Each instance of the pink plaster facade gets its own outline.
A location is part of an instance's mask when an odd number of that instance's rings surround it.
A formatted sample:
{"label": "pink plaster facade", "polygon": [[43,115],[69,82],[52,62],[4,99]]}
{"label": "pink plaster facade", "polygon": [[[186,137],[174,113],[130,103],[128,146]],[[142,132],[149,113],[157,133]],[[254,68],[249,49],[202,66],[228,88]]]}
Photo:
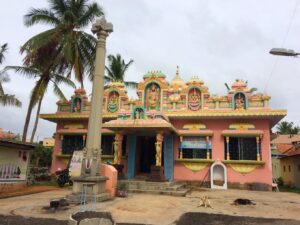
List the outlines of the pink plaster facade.
{"label": "pink plaster facade", "polygon": [[[231,183],[247,184],[248,183],[261,183],[269,185],[273,184],[272,183],[272,170],[271,166],[270,141],[270,128],[268,120],[259,119],[255,120],[254,119],[250,119],[245,122],[254,124],[257,129],[262,130],[264,134],[261,140],[261,159],[264,163],[264,165],[258,166],[253,172],[246,174],[242,174],[233,170],[230,166],[227,166],[227,174],[228,182]],[[217,161],[221,161],[225,160],[225,142],[223,134],[222,136],[222,131],[227,129],[230,124],[235,123],[242,123],[246,120],[205,120],[207,121],[200,121],[205,124],[209,130],[213,130],[213,136],[211,137],[212,147],[212,160]],[[210,178],[209,173],[210,165],[198,172],[194,172],[185,167],[181,162],[175,162],[174,167],[174,179],[177,180],[200,181],[204,179],[208,182]],[[182,127],[184,124],[193,122],[195,123],[198,121],[179,120],[181,121],[172,121],[173,125],[178,128]],[[174,143],[174,160],[178,158],[179,141],[179,137],[177,137]]]}
{"label": "pink plaster facade", "polygon": [[[129,99],[124,84],[120,83],[111,83],[104,92],[103,103],[103,121],[102,138],[106,138],[105,135],[126,135],[127,141],[121,161],[124,167],[123,172],[130,180],[138,176],[139,169],[146,146],[137,146],[137,140],[140,144],[140,136],[151,136],[155,142],[151,147],[156,154],[151,162],[153,166],[162,159],[157,156],[159,151],[163,156],[163,163],[165,174],[169,180],[194,181],[200,182],[205,181],[210,181],[210,166],[215,162],[221,162],[227,167],[227,178],[228,184],[235,184],[246,185],[250,183],[256,183],[271,186],[272,182],[272,175],[270,145],[270,129],[286,115],[286,110],[274,110],[269,107],[270,96],[252,93],[246,82],[237,79],[228,90],[226,96],[211,95],[208,88],[201,79],[194,77],[187,82],[181,79],[178,70],[172,82],[166,82],[166,76],[160,71],[151,71],[144,75],[143,80],[138,84],[137,93],[137,99]],[[84,90],[76,90],[74,94],[69,101],[57,102],[58,108],[57,113],[40,115],[45,119],[57,123],[55,142],[51,172],[67,167],[68,157],[61,152],[61,139],[67,135],[86,135],[89,113],[91,105]],[[228,140],[233,137],[238,138],[249,137],[256,141],[258,151],[253,153],[257,154],[249,160],[230,160],[229,153],[225,155],[225,147],[227,150],[229,144]],[[182,139],[190,137],[198,137],[211,143],[211,152],[207,151],[207,157],[193,156],[189,158],[182,158]],[[114,153],[105,157],[102,162],[114,162]],[[163,141],[157,139],[157,135],[164,135]],[[144,177],[145,171],[139,170]],[[116,138],[112,144],[116,144]],[[156,146],[164,146],[163,149]],[[168,139],[171,135],[172,139]]]}

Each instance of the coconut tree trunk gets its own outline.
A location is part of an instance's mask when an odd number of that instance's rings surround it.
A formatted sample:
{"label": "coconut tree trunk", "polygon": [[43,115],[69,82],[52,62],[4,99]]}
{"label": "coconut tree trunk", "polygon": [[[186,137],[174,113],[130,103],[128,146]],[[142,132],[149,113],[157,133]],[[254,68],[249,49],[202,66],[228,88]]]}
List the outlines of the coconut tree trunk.
{"label": "coconut tree trunk", "polygon": [[22,141],[25,142],[26,142],[26,138],[28,130],[28,128],[29,124],[32,111],[33,107],[34,107],[34,103],[32,98],[31,97],[28,108],[25,122],[23,130]]}
{"label": "coconut tree trunk", "polygon": [[42,102],[43,98],[43,97],[42,95],[39,101],[37,111],[34,125],[30,141],[32,143],[34,141],[34,137],[36,132],[39,119],[39,116]]}

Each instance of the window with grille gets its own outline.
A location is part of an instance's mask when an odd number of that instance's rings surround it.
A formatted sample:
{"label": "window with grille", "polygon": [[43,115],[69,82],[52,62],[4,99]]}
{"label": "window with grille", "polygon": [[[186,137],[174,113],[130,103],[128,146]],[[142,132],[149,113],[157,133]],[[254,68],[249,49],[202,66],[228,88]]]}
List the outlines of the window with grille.
{"label": "window with grille", "polygon": [[180,150],[182,151],[182,158],[191,159],[206,159],[207,157],[207,153],[208,151],[211,155],[211,144],[207,144],[206,139],[205,137],[184,137],[182,142],[180,146]]}
{"label": "window with grille", "polygon": [[[229,150],[230,160],[257,160],[257,147],[256,138],[254,137],[230,137],[229,140]],[[228,150],[227,148],[226,137],[224,141],[225,145],[225,157]]]}
{"label": "window with grille", "polygon": [[73,154],[74,151],[82,150],[84,146],[83,136],[81,135],[70,135],[68,136],[64,136],[63,140],[62,141],[62,154]]}

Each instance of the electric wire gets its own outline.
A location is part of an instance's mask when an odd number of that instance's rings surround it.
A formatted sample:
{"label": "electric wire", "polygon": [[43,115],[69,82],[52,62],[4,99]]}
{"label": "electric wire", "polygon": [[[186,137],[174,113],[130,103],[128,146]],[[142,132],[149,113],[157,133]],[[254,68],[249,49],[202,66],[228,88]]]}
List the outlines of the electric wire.
{"label": "electric wire", "polygon": [[[284,48],[283,47],[285,44],[289,34],[291,27],[292,24],[297,11],[298,6],[299,2],[299,0],[297,0],[293,10],[292,16],[290,18],[288,26],[285,34],[282,41],[280,48]],[[274,62],[272,66],[271,71],[267,80],[264,90],[265,93],[267,89],[271,79],[274,73],[276,67],[278,63],[278,57],[280,56],[276,56],[274,60]]]}

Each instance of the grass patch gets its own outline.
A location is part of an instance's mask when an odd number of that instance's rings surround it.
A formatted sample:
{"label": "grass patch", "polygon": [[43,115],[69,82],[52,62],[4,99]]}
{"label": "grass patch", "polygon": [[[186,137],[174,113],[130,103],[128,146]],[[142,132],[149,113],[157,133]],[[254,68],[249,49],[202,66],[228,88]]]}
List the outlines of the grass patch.
{"label": "grass patch", "polygon": [[281,192],[289,192],[296,193],[300,194],[300,188],[293,187],[287,186],[280,186],[279,189]]}

